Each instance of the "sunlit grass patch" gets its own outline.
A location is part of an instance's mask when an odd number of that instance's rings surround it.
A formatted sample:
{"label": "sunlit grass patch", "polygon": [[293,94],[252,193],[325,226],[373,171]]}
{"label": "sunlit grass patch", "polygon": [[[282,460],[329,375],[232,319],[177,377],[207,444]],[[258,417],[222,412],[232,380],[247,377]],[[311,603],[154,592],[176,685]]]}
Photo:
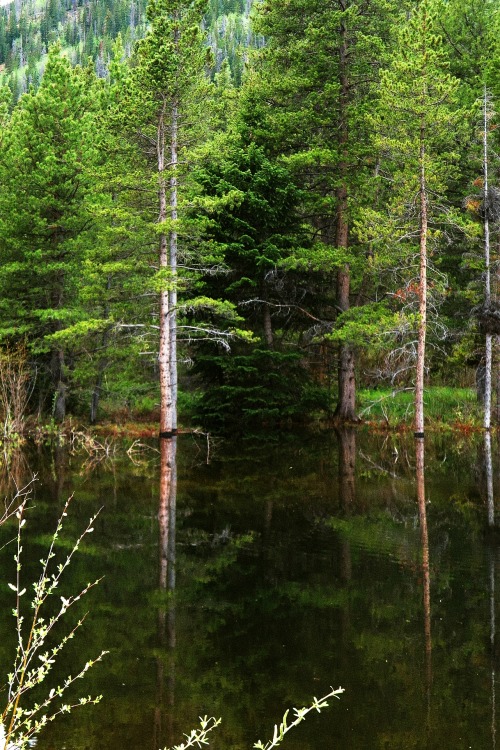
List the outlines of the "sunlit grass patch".
{"label": "sunlit grass patch", "polygon": [[[470,388],[435,387],[426,387],[424,397],[426,422],[431,423],[452,425],[467,424],[480,424],[481,416],[481,406],[478,402],[474,389]],[[414,411],[414,392],[412,388],[396,389],[364,389],[359,392],[359,401],[358,414],[364,421],[379,421],[391,426],[402,424],[412,425]]]}

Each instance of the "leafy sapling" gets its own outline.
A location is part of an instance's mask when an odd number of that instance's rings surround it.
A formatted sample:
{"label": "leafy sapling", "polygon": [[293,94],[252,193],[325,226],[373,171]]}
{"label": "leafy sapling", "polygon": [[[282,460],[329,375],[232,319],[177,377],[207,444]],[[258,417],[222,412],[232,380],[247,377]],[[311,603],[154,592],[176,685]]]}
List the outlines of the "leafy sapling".
{"label": "leafy sapling", "polygon": [[31,491],[32,485],[35,480],[34,476],[23,488],[16,488],[17,490],[13,498],[5,499],[0,507],[0,526],[16,513],[22,504],[25,504],[28,497]]}
{"label": "leafy sapling", "polygon": [[216,719],[213,717],[208,718],[205,716],[200,718],[200,727],[192,730],[189,734],[185,734],[185,741],[177,745],[173,746],[170,750],[188,750],[188,748],[196,746],[198,748],[209,744],[209,740],[207,738],[208,734],[221,723],[221,719]]}
{"label": "leafy sapling", "polygon": [[291,723],[288,723],[288,719],[289,709],[285,712],[283,719],[279,727],[275,724],[274,729],[273,738],[264,744],[260,740],[254,744],[255,750],[270,750],[281,744],[286,734],[304,720],[309,712],[316,710],[319,714],[322,709],[328,707],[328,699],[334,697],[340,700],[339,696],[344,692],[343,688],[335,689],[331,688],[329,693],[319,699],[315,698],[310,706],[304,707],[300,709],[294,708],[292,710],[295,717]]}
{"label": "leafy sapling", "polygon": [[[292,708],[294,718],[292,722],[288,723],[289,710],[286,711],[279,726],[275,724],[273,738],[264,744],[261,740],[253,744],[254,750],[270,750],[280,745],[286,734],[304,720],[309,712],[315,710],[319,712],[324,708],[328,707],[328,700],[333,697],[338,698],[344,692],[343,688],[335,689],[331,688],[330,692],[320,699],[315,698],[309,707],[307,706],[300,709]],[[199,748],[209,744],[208,734],[221,723],[221,719],[209,718],[206,716],[200,719],[200,727],[185,735],[185,741],[178,745],[173,746],[170,750],[186,750],[191,747],[195,746]]]}
{"label": "leafy sapling", "polygon": [[75,702],[64,702],[63,698],[66,691],[75,681],[83,677],[91,666],[102,659],[107,652],[103,651],[93,660],[86,662],[76,675],[66,677],[62,684],[50,689],[45,699],[25,708],[25,698],[28,693],[46,680],[59,653],[83,623],[84,617],[61,638],[56,646],[48,648],[47,638],[72,605],[81,599],[100,579],[87,583],[79,593],[68,597],[60,596],[60,605],[54,614],[45,615],[47,599],[55,594],[63,576],[85,536],[93,531],[93,524],[98,514],[92,517],[64,560],[56,565],[54,560],[56,543],[63,529],[63,525],[72,497],[67,500],[58,521],[46,556],[41,561],[41,573],[39,579],[33,583],[34,592],[31,602],[32,615],[26,621],[21,606],[21,597],[26,594],[26,588],[22,586],[21,576],[22,568],[22,529],[25,524],[26,496],[15,512],[18,523],[16,551],[14,557],[16,568],[15,582],[7,584],[15,593],[16,601],[13,613],[16,623],[17,645],[12,671],[7,678],[7,701],[0,715],[0,750],[9,750],[26,747],[45,725],[60,714],[69,712],[77,706],[99,702],[102,696],[81,697]]}

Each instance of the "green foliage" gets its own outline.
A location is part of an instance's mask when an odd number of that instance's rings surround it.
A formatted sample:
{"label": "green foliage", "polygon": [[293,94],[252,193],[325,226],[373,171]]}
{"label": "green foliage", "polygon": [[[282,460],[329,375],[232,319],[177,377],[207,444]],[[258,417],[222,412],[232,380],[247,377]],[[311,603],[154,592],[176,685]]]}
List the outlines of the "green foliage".
{"label": "green foliage", "polygon": [[89,214],[84,199],[93,187],[88,171],[94,159],[95,147],[90,135],[92,128],[86,77],[82,71],[74,70],[55,45],[51,48],[43,82],[37,93],[27,94],[16,107],[4,134],[0,159],[0,179],[2,186],[0,205],[1,308],[0,336],[2,340],[18,341],[21,336],[37,360],[39,375],[36,385],[40,401],[51,398],[66,379],[67,350],[51,337],[78,321],[82,314],[76,305],[84,255],[84,238],[89,235]]}
{"label": "green foliage", "polygon": [[319,411],[328,411],[329,399],[326,390],[312,384],[298,354],[294,353],[283,353],[255,347],[250,353],[221,356],[198,356],[195,370],[202,373],[208,388],[200,397],[194,416],[208,429],[229,433],[240,432],[260,426],[275,427],[310,418]]}
{"label": "green foliage", "polygon": [[[267,0],[253,5],[246,0],[152,0],[146,9],[144,0],[51,0],[41,5],[30,0],[20,8],[0,8],[0,62],[3,85],[0,96],[0,340],[11,345],[26,341],[30,371],[37,374],[30,406],[60,421],[67,409],[95,420],[103,403],[107,409],[157,403],[158,293],[178,295],[180,361],[208,355],[200,369],[203,387],[216,390],[201,397],[222,426],[222,404],[238,404],[242,382],[236,372],[251,371],[240,411],[255,421],[297,419],[300,410],[328,406],[311,381],[325,381],[347,347],[358,362],[356,377],[371,383],[375,375],[407,384],[413,361],[417,316],[418,186],[421,135],[425,134],[424,166],[429,204],[429,337],[437,355],[429,358],[431,373],[445,379],[456,361],[477,364],[482,352],[473,326],[464,337],[465,323],[478,299],[481,187],[477,179],[476,106],[484,81],[498,93],[498,10],[489,2],[425,0],[416,4],[377,0],[324,3],[319,0]],[[157,267],[158,242],[177,236],[179,268]],[[296,408],[288,407],[281,384],[275,397],[271,379],[282,380],[287,356],[291,357]],[[180,111],[177,166],[170,165],[168,111]],[[159,221],[158,195],[163,189],[168,200],[173,183],[178,191],[177,217],[168,201]],[[167,145],[165,164],[158,168],[158,147],[162,137]],[[231,374],[226,352],[235,343],[237,365]],[[183,388],[200,387],[185,369]],[[262,399],[257,387],[262,381],[267,397]],[[500,132],[492,123],[491,140]]]}

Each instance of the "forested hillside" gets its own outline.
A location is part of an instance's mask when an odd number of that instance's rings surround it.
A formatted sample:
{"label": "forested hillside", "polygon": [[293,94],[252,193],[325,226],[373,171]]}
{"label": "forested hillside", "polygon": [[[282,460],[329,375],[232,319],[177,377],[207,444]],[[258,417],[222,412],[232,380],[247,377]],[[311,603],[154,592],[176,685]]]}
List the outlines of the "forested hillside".
{"label": "forested hillside", "polygon": [[50,0],[46,5],[13,3],[0,11],[0,60],[4,68],[0,162],[0,368],[11,373],[11,390],[23,375],[30,411],[62,420],[69,413],[96,419],[118,411],[153,412],[161,402],[161,432],[169,435],[177,429],[177,400],[183,419],[224,431],[301,420],[317,415],[356,420],[359,387],[416,388],[415,429],[424,432],[423,390],[426,385],[473,385],[476,378],[488,405],[500,358],[499,253],[500,187],[498,117],[500,86],[499,7],[498,0],[334,0],[263,0],[251,8],[249,0],[151,0],[146,8],[139,0]]}
{"label": "forested hillside", "polygon": [[[120,34],[126,55],[130,57],[135,41],[143,37],[146,30],[146,0],[13,0],[0,9],[0,71],[3,75],[3,82],[9,85],[16,99],[31,86],[37,88],[44,70],[49,45],[57,40],[73,65],[86,64],[89,58],[94,62],[97,77],[107,77],[114,39]],[[211,0],[204,12],[203,25],[207,32],[207,43],[214,52],[213,69],[219,71],[224,61],[228,61],[236,81],[240,81],[247,49],[262,42],[251,31],[249,18],[252,0]]]}

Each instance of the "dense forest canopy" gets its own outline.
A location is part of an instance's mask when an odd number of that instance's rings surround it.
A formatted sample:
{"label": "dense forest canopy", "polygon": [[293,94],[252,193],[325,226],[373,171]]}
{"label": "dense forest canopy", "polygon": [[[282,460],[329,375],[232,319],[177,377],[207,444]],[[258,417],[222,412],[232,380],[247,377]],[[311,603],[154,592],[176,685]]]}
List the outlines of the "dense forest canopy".
{"label": "dense forest canopy", "polygon": [[[149,0],[16,0],[0,10],[1,132],[0,139],[0,368],[26,372],[30,410],[62,420],[69,413],[97,418],[114,410],[154,411],[162,403],[162,431],[176,430],[176,409],[213,429],[240,430],[251,424],[293,422],[318,413],[355,421],[359,387],[414,387],[422,397],[424,384],[472,385],[477,374],[480,391],[491,388],[500,358],[498,283],[500,199],[497,98],[500,91],[499,8],[498,0],[425,0],[397,3],[393,0],[261,0]],[[417,430],[423,430],[423,413],[417,405]]]}

